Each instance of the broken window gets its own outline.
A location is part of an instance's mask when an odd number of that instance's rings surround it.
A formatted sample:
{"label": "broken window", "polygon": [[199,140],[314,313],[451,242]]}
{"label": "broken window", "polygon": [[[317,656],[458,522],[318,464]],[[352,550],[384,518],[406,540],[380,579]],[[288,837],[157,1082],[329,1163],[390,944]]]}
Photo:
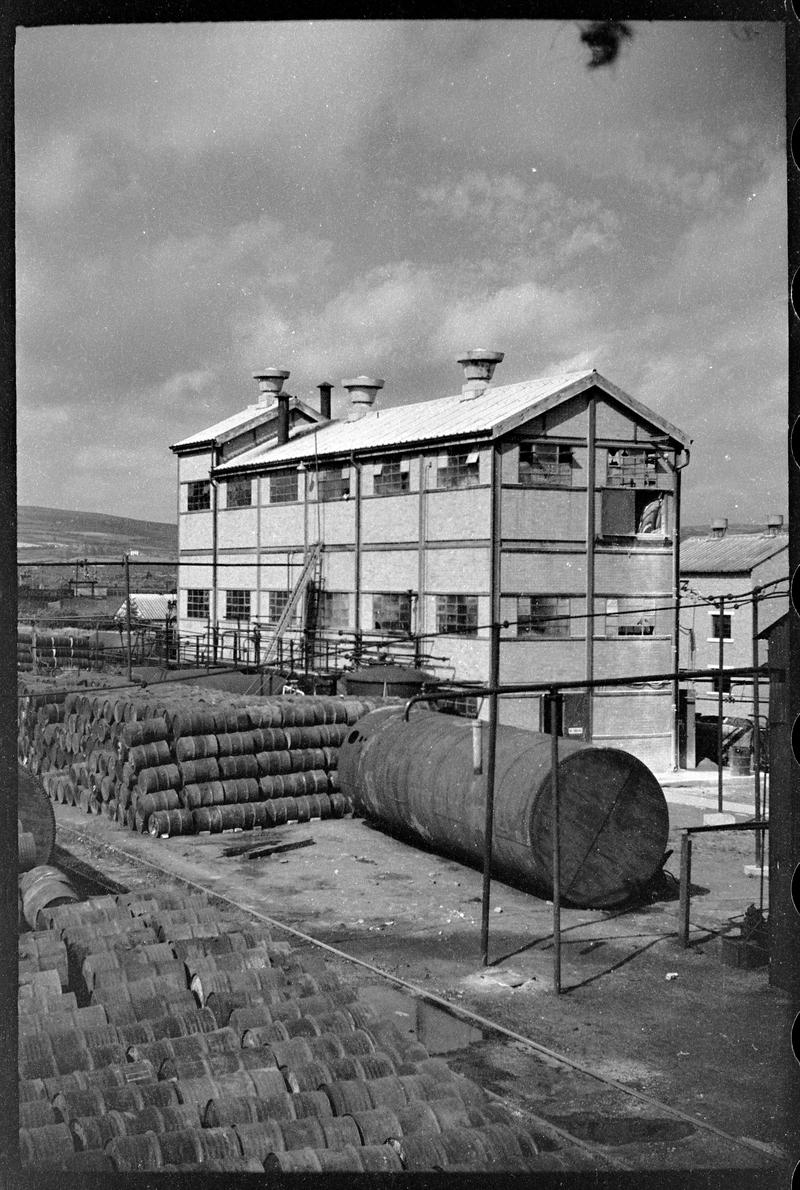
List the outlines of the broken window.
{"label": "broken window", "polygon": [[519,464],[519,483],[526,486],[547,485],[572,485],[573,451],[571,447],[549,442],[520,443]]}
{"label": "broken window", "polygon": [[542,595],[527,595],[517,597],[517,637],[566,637],[570,636],[569,599],[564,596]]}
{"label": "broken window", "polygon": [[187,486],[187,512],[209,510],[211,506],[211,486],[209,480],[203,480],[190,482]]}
{"label": "broken window", "polygon": [[373,596],[373,625],[375,630],[411,634],[411,595],[407,593],[395,593],[377,594]]}
{"label": "broken window", "polygon": [[478,601],[476,596],[462,595],[441,595],[436,597],[436,612],[437,632],[444,635],[457,635],[476,636],[478,624]]}
{"label": "broken window", "polygon": [[439,456],[437,464],[437,488],[447,490],[457,489],[477,486],[480,481],[479,450],[451,450]]}

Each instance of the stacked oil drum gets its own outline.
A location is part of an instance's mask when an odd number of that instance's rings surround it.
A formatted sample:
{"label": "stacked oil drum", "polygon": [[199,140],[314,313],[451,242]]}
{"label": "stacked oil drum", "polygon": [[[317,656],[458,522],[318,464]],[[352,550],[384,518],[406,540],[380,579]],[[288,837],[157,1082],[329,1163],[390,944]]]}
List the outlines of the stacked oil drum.
{"label": "stacked oil drum", "polygon": [[338,789],[338,749],[356,721],[377,705],[376,701],[352,697],[245,698],[218,691],[171,685],[159,687],[158,701],[144,696],[53,692],[52,697],[40,691],[21,697],[18,749],[23,764],[39,777],[52,800],[79,806],[88,812],[106,814],[121,824],[156,837],[270,827],[290,822],[344,815],[350,805]]}
{"label": "stacked oil drum", "polygon": [[318,951],[282,942],[244,912],[215,909],[204,894],[185,894],[160,888],[40,909],[33,930],[19,936],[20,979],[37,983],[36,995],[21,993],[19,1041],[20,1154],[23,1167],[89,1171],[212,1170],[329,1170],[553,1169],[553,1156],[539,1153],[535,1138],[471,1081],[459,1075],[391,1021],[379,1019],[329,967]]}
{"label": "stacked oil drum", "polygon": [[96,633],[81,628],[68,628],[53,632],[41,630],[34,631],[30,626],[19,625],[17,632],[17,662],[19,670],[56,671],[65,667],[94,668],[102,667],[104,648]]}

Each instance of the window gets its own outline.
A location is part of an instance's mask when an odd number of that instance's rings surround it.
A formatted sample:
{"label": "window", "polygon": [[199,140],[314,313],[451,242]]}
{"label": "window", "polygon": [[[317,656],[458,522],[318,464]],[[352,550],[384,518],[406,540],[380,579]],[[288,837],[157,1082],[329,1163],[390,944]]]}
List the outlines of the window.
{"label": "window", "polygon": [[208,620],[210,612],[210,592],[206,589],[187,589],[186,616],[190,619],[197,619]]}
{"label": "window", "polygon": [[373,464],[373,489],[375,495],[388,495],[397,494],[409,491],[410,460],[404,459],[395,459]]}
{"label": "window", "polygon": [[657,453],[651,449],[635,449],[623,448],[616,450],[609,450],[607,456],[606,485],[616,487],[642,487],[655,486],[657,478]]}
{"label": "window", "polygon": [[606,603],[606,636],[652,636],[655,631],[655,613],[653,601],[643,597],[630,597],[628,598],[607,598]]}
{"label": "window", "polygon": [[320,597],[318,615],[318,621],[320,628],[330,630],[347,629],[350,625],[350,597],[348,593],[334,592],[322,592]]}
{"label": "window", "polygon": [[226,593],[226,607],[225,618],[228,620],[249,620],[250,616],[250,608],[251,594],[249,590],[228,590]]}
{"label": "window", "polygon": [[620,490],[614,487],[602,490],[601,523],[602,536],[624,536],[628,537],[651,534],[661,538],[666,534],[665,508],[662,495],[654,496],[653,492],[645,490]]}
{"label": "window", "polygon": [[476,486],[480,483],[479,450],[469,451],[449,451],[439,456],[437,467],[437,489],[456,489]]}
{"label": "window", "polygon": [[436,597],[436,614],[437,632],[446,635],[456,635],[477,636],[478,608],[478,601],[476,596],[463,595],[444,595]]}
{"label": "window", "polygon": [[572,485],[573,448],[554,443],[536,442],[520,444],[519,467],[519,483],[528,486],[543,484],[562,485]]}
{"label": "window", "polygon": [[517,636],[540,638],[568,637],[570,633],[569,608],[569,598],[562,596],[540,595],[518,596],[517,603]]}
{"label": "window", "polygon": [[274,504],[294,502],[298,501],[298,473],[296,469],[287,469],[271,473],[269,477],[269,502]]}
{"label": "window", "polygon": [[187,511],[191,512],[196,511],[209,510],[211,506],[211,486],[209,480],[190,482],[187,486]]}
{"label": "window", "polygon": [[318,470],[316,474],[317,496],[318,501],[329,501],[346,498],[350,493],[350,467],[332,467]]}
{"label": "window", "polygon": [[280,619],[289,601],[290,596],[290,592],[286,590],[273,590],[268,592],[268,618],[271,623],[277,623]]}
{"label": "window", "polygon": [[226,486],[227,490],[227,499],[226,504],[227,508],[235,508],[250,507],[252,503],[252,481],[248,478],[237,478],[228,481]]}
{"label": "window", "polygon": [[721,618],[719,614],[711,613],[711,639],[716,640],[720,640],[720,618],[722,622],[722,639],[729,640],[732,638],[732,618],[730,614],[724,613]]}
{"label": "window", "polygon": [[411,597],[409,593],[393,593],[391,594],[377,594],[373,596],[373,625],[375,630],[406,633],[411,633]]}

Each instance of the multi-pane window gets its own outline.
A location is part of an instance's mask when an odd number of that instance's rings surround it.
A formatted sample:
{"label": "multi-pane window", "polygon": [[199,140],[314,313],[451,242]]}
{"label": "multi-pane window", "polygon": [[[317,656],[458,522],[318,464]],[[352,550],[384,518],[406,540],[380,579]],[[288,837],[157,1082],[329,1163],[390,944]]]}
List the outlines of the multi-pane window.
{"label": "multi-pane window", "polygon": [[211,506],[211,486],[209,480],[188,482],[187,489],[187,511],[191,512],[196,511],[209,510]]}
{"label": "multi-pane window", "polygon": [[571,447],[549,442],[521,443],[519,453],[519,483],[528,486],[544,484],[551,485],[572,485],[573,451]]}
{"label": "multi-pane window", "polygon": [[269,502],[274,504],[294,502],[298,500],[298,471],[292,468],[274,472],[269,475]]}
{"label": "multi-pane window", "polygon": [[320,627],[327,630],[347,629],[350,624],[350,597],[348,593],[336,592],[321,592],[318,614],[318,622]]}
{"label": "multi-pane window", "polygon": [[290,596],[290,592],[286,590],[272,590],[268,592],[268,615],[270,622],[277,623],[280,619],[289,601]]}
{"label": "multi-pane window", "polygon": [[249,478],[237,478],[228,481],[226,486],[227,492],[227,497],[226,504],[227,508],[237,508],[250,507],[252,503],[252,480]]}
{"label": "multi-pane window", "polygon": [[566,637],[570,636],[569,597],[553,595],[528,595],[517,597],[517,636],[538,638],[549,637]]}
{"label": "multi-pane window", "polygon": [[476,596],[455,595],[441,595],[436,597],[436,624],[438,633],[448,635],[457,635],[476,636],[478,624],[478,600]]}
{"label": "multi-pane window", "polygon": [[653,600],[635,596],[627,598],[606,598],[606,636],[652,636],[655,632],[656,615]]}
{"label": "multi-pane window", "polygon": [[617,487],[642,487],[655,486],[657,478],[657,454],[653,449],[631,448],[622,448],[615,450],[609,450],[607,456],[606,485]]}
{"label": "multi-pane window", "polygon": [[317,500],[322,501],[330,501],[344,498],[350,496],[350,466],[337,466],[319,469],[316,474]]}
{"label": "multi-pane window", "polygon": [[210,612],[210,593],[208,589],[187,589],[187,593],[186,614],[188,619],[200,619],[204,620],[208,619]]}
{"label": "multi-pane window", "polygon": [[436,486],[440,489],[455,489],[471,487],[480,484],[479,450],[450,450],[438,457]]}
{"label": "multi-pane window", "polygon": [[439,712],[466,718],[475,719],[478,714],[478,708],[479,700],[474,697],[454,697],[450,699],[437,700],[436,708]]}
{"label": "multi-pane window", "polygon": [[711,639],[720,640],[720,623],[722,628],[722,639],[729,640],[732,638],[732,618],[730,614],[725,613],[721,616],[718,614],[711,613]]}
{"label": "multi-pane window", "polygon": [[251,592],[248,590],[233,589],[226,591],[226,605],[225,618],[228,620],[249,620],[250,616],[251,596]]}
{"label": "multi-pane window", "polygon": [[397,494],[409,491],[410,459],[393,459],[373,464],[373,489],[375,495],[388,495]]}
{"label": "multi-pane window", "polygon": [[411,597],[409,593],[388,593],[373,595],[373,625],[375,630],[407,633],[411,633]]}

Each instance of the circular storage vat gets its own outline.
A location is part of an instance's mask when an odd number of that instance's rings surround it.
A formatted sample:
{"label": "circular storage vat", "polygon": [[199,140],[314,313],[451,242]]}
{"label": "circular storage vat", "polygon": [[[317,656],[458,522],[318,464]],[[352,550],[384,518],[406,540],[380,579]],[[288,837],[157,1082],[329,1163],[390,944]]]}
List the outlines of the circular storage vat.
{"label": "circular storage vat", "polygon": [[[352,729],[340,749],[338,770],[342,789],[360,813],[395,832],[476,866],[483,863],[486,776],[473,773],[473,731],[471,722],[433,712],[413,710],[406,723],[402,708],[387,707],[371,712]],[[601,908],[619,904],[658,870],[665,854],[668,832],[668,809],[660,785],[645,764],[627,752],[559,739],[559,781],[562,900],[578,907]],[[492,871],[499,879],[552,896],[551,737],[501,725],[497,733]]]}

